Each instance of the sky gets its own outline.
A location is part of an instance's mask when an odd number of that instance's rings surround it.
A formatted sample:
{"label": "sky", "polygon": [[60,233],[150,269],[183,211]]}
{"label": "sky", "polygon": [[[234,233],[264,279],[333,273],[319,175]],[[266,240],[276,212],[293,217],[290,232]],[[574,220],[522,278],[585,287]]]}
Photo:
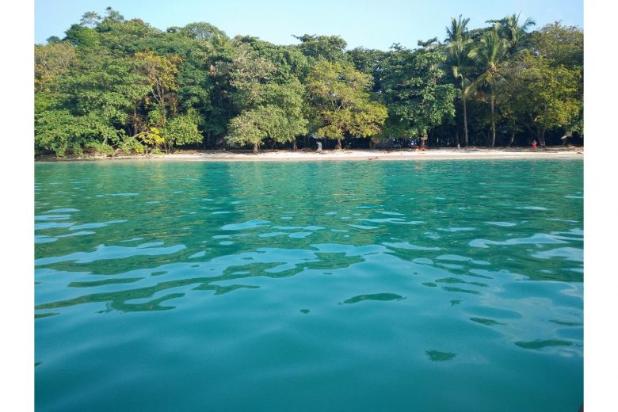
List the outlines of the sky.
{"label": "sky", "polygon": [[71,24],[78,23],[84,12],[93,10],[103,15],[107,5],[118,11],[127,19],[139,18],[162,30],[172,26],[183,26],[189,23],[203,21],[213,24],[224,31],[231,37],[238,35],[251,35],[276,44],[293,44],[298,42],[291,36],[305,34],[340,35],[348,42],[348,48],[361,47],[387,50],[394,42],[413,49],[419,40],[425,40],[437,36],[442,41],[445,36],[445,27],[450,23],[450,17],[461,14],[470,18],[469,29],[485,26],[485,20],[498,18],[515,13],[521,14],[522,20],[531,16],[537,23],[536,28],[555,21],[583,28],[583,0],[435,0],[431,1],[399,0],[226,0],[35,0],[35,41],[42,44],[50,36],[64,37],[64,32]]}

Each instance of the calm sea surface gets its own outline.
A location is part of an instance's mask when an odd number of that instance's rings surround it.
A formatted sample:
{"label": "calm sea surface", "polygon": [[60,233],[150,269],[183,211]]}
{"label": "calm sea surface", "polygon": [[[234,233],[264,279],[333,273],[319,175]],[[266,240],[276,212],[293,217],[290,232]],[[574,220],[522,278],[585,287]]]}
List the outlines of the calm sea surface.
{"label": "calm sea surface", "polygon": [[113,162],[36,164],[35,344],[36,406],[41,411],[539,411],[578,411],[583,396],[583,163],[579,160],[265,163]]}

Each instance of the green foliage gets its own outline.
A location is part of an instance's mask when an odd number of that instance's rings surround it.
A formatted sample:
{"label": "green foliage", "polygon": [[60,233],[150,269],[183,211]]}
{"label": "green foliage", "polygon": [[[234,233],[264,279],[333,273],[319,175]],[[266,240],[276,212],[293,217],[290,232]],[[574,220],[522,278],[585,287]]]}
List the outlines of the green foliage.
{"label": "green foliage", "polygon": [[480,42],[472,52],[474,58],[478,68],[481,73],[474,82],[474,88],[479,89],[484,86],[493,87],[500,77],[500,73],[499,66],[505,58],[507,50],[508,44],[504,38],[500,37],[497,25],[491,30],[483,33]]}
{"label": "green foliage", "polygon": [[186,145],[200,143],[203,137],[198,128],[197,120],[195,115],[189,114],[187,115],[182,115],[175,117],[169,121],[167,123],[163,129],[162,134],[165,141],[169,148]]}
{"label": "green foliage", "polygon": [[225,139],[229,144],[238,145],[244,145],[249,144],[253,146],[256,152],[263,139],[267,138],[267,127],[268,119],[264,116],[268,116],[268,112],[266,108],[252,110],[246,111],[232,119],[229,126],[229,132]]}
{"label": "green foliage", "polygon": [[88,53],[81,54],[79,64],[62,78],[61,83],[63,105],[76,115],[96,115],[111,126],[122,127],[128,122],[130,112],[149,90],[146,80],[136,69],[135,61],[131,58],[116,58],[106,53]]}
{"label": "green foliage", "polygon": [[417,50],[413,52],[396,45],[384,63],[382,86],[384,100],[389,110],[389,116],[387,126],[388,137],[426,137],[429,130],[454,117],[455,111],[454,101],[456,96],[456,91],[454,85],[441,83],[445,76],[443,65],[446,59],[445,54],[436,49]]}
{"label": "green foliage", "polygon": [[549,60],[552,65],[562,65],[566,67],[583,67],[583,49],[584,47],[583,32],[579,29],[575,27],[563,26],[558,23],[553,23],[542,28],[540,31],[532,33],[531,38],[531,47],[535,52]]}
{"label": "green foliage", "polygon": [[226,142],[235,145],[252,144],[255,151],[267,137],[277,143],[293,142],[295,137],[306,132],[307,121],[303,114],[303,100],[304,88],[289,66],[281,62],[277,65],[263,57],[264,54],[278,58],[289,56],[284,50],[278,51],[271,48],[265,49],[246,43],[239,46],[230,66],[230,82],[234,92],[232,99],[236,105],[239,115],[231,119]]}
{"label": "green foliage", "polygon": [[366,74],[370,74],[373,78],[373,86],[372,91],[376,93],[381,91],[381,81],[384,69],[384,62],[390,53],[379,50],[356,48],[348,52],[348,54],[356,69]]}
{"label": "green foliage", "polygon": [[341,140],[346,136],[361,137],[370,137],[379,134],[387,115],[387,108],[381,104],[370,100],[369,90],[372,84],[371,76],[356,70],[352,64],[347,62],[330,62],[326,60],[320,60],[313,67],[307,79],[307,90],[312,112],[312,127],[316,132],[318,136],[337,140],[339,145]]}
{"label": "green foliage", "polygon": [[345,58],[345,49],[347,45],[345,40],[338,36],[321,36],[305,34],[301,36],[294,36],[301,42],[299,48],[304,55],[312,59],[325,59],[334,62],[346,59]]}
{"label": "green foliage", "polygon": [[228,40],[226,33],[211,24],[204,22],[199,22],[197,23],[191,23],[180,29],[180,32],[188,36],[193,39],[200,41],[216,42],[216,43]]}
{"label": "green foliage", "polygon": [[150,88],[146,104],[152,104],[159,113],[158,120],[155,125],[164,126],[167,118],[167,112],[175,113],[177,108],[177,100],[176,93],[179,87],[177,80],[178,71],[178,67],[181,61],[180,57],[175,55],[167,56],[161,56],[151,52],[137,52],[135,57],[138,73],[145,77],[147,83]]}
{"label": "green foliage", "polygon": [[96,141],[89,141],[85,143],[84,152],[94,155],[100,155],[111,156],[115,153],[113,147],[108,144],[102,142]]}
{"label": "green foliage", "polygon": [[507,80],[502,84],[502,89],[509,98],[507,104],[515,114],[541,130],[556,128],[562,129],[566,132],[581,131],[582,127],[582,113],[583,107],[581,97],[581,71],[576,68],[568,68],[562,65],[552,66],[549,60],[541,56],[536,56],[530,53],[526,53],[509,67]]}
{"label": "green foliage", "polygon": [[[583,131],[583,34],[575,28],[561,26],[555,23],[529,35],[524,30],[534,22],[528,20],[519,27],[517,16],[514,15],[501,20],[492,32],[485,33],[478,48],[482,71],[475,81],[475,85],[488,87],[495,102],[499,107],[503,120],[507,122],[513,137],[517,131],[532,131],[533,126],[540,144],[545,145],[545,130],[558,130],[568,134]],[[495,121],[492,104],[492,128],[495,135]],[[496,38],[496,33],[508,33],[501,38]],[[492,60],[490,52],[495,52]]]}
{"label": "green foliage", "polygon": [[156,127],[151,127],[139,133],[135,136],[138,141],[149,149],[153,149],[158,150],[160,146],[165,145],[165,140],[160,129]]}
{"label": "green foliage", "polygon": [[495,91],[496,83],[500,80],[501,76],[500,66],[507,55],[509,44],[508,40],[500,35],[500,24],[496,23],[492,29],[483,33],[480,40],[480,43],[472,52],[480,72],[478,76],[471,86],[476,92],[480,92],[480,96],[485,96],[483,88],[488,88],[489,99],[491,114],[490,120],[492,137],[491,146],[495,146],[496,136],[496,125],[495,106],[496,100]]}
{"label": "green foliage", "polygon": [[87,11],[78,23],[68,27],[65,38],[51,37],[46,45],[35,45],[35,145],[37,153],[52,153],[58,156],[90,154],[144,153],[203,143],[207,147],[235,146],[296,145],[297,138],[311,134],[338,141],[359,137],[428,137],[430,144],[458,144],[463,133],[464,143],[489,144],[511,142],[527,143],[535,135],[542,143],[546,132],[555,139],[563,134],[583,133],[583,34],[580,29],[554,23],[529,33],[534,21],[521,21],[517,14],[490,21],[488,27],[468,30],[469,18],[452,18],[444,44],[430,38],[413,51],[396,46],[387,51],[358,48],[346,51],[346,42],[339,36],[307,35],[297,36],[298,44],[281,46],[246,35],[230,39],[223,31],[204,21],[162,31],[139,19],[127,19],[109,7],[101,14]]}
{"label": "green foliage", "polygon": [[516,14],[512,14],[499,20],[490,20],[489,23],[494,23],[496,29],[500,37],[506,41],[506,45],[507,51],[511,54],[515,53],[528,43],[528,35],[526,31],[531,27],[535,25],[535,21],[529,18],[520,24],[520,15]]}
{"label": "green foliage", "polygon": [[94,29],[75,24],[66,31],[66,35],[65,40],[71,43],[76,46],[83,48],[93,48],[98,46],[100,41],[98,33]]}
{"label": "green foliage", "polygon": [[48,90],[55,81],[61,76],[69,71],[73,67],[77,60],[76,50],[74,46],[67,42],[56,42],[46,45],[35,45],[35,87],[37,91],[41,91]]}
{"label": "green foliage", "polygon": [[97,13],[93,11],[90,11],[83,14],[80,23],[81,26],[88,27],[92,28],[97,26],[100,22],[101,18]]}
{"label": "green foliage", "polygon": [[35,145],[38,153],[50,152],[60,157],[64,156],[67,154],[80,155],[88,143],[95,143],[106,144],[107,141],[115,141],[118,137],[118,132],[106,124],[98,116],[75,116],[65,110],[49,110],[36,115],[35,118]]}
{"label": "green foliage", "polygon": [[126,155],[137,154],[141,154],[145,153],[145,148],[143,144],[134,136],[127,136],[119,143],[119,148],[120,152]]}

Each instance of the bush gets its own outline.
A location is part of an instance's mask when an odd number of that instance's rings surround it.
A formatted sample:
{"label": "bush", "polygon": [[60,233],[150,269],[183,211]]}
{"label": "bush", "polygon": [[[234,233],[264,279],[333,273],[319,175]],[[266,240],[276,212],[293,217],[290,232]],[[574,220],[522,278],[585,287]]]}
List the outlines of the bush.
{"label": "bush", "polygon": [[85,148],[86,153],[97,155],[113,156],[114,150],[110,145],[100,142],[94,141],[86,143]]}
{"label": "bush", "polygon": [[85,148],[86,152],[109,155],[114,154],[111,146],[104,142],[112,142],[117,141],[119,132],[95,116],[76,116],[65,110],[48,110],[35,116],[35,145],[37,152],[52,152],[58,157],[62,157],[69,153],[80,157]]}
{"label": "bush", "polygon": [[198,143],[202,141],[203,137],[198,128],[198,122],[196,117],[191,114],[177,116],[170,120],[163,129],[163,136],[168,147],[179,146]]}
{"label": "bush", "polygon": [[143,144],[138,141],[136,137],[125,137],[119,145],[119,149],[121,153],[128,155],[135,154],[142,154],[145,152],[145,148]]}
{"label": "bush", "polygon": [[35,145],[38,152],[52,152],[58,157],[62,157],[68,152],[73,152],[75,148],[80,146],[79,136],[76,132],[76,118],[66,111],[49,110],[35,116]]}

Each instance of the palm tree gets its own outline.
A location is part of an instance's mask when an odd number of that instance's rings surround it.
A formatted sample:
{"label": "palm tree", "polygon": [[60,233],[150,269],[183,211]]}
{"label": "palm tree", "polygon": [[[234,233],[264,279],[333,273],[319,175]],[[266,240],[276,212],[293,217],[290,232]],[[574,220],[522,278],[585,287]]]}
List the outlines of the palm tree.
{"label": "palm tree", "polygon": [[505,57],[508,46],[507,41],[499,35],[500,24],[495,24],[492,30],[484,32],[480,40],[478,47],[474,49],[472,54],[481,70],[481,74],[474,81],[471,85],[471,89],[478,90],[481,86],[485,86],[489,89],[491,112],[492,146],[494,148],[496,137],[495,104],[495,87],[497,82],[500,78],[500,65]]}
{"label": "palm tree", "polygon": [[457,83],[462,103],[464,127],[464,143],[466,147],[469,143],[467,117],[467,109],[466,100],[471,90],[471,84],[464,74],[468,65],[472,42],[468,35],[467,28],[470,18],[463,18],[460,14],[457,19],[451,17],[451,26],[446,28],[448,45],[447,48],[447,61],[451,69],[452,74]]}
{"label": "palm tree", "polygon": [[509,45],[508,50],[510,54],[514,54],[523,44],[528,29],[536,24],[534,20],[528,17],[521,25],[520,22],[520,15],[513,14],[498,20],[489,20],[488,23],[493,23],[498,25],[498,31],[501,36],[508,41]]}

